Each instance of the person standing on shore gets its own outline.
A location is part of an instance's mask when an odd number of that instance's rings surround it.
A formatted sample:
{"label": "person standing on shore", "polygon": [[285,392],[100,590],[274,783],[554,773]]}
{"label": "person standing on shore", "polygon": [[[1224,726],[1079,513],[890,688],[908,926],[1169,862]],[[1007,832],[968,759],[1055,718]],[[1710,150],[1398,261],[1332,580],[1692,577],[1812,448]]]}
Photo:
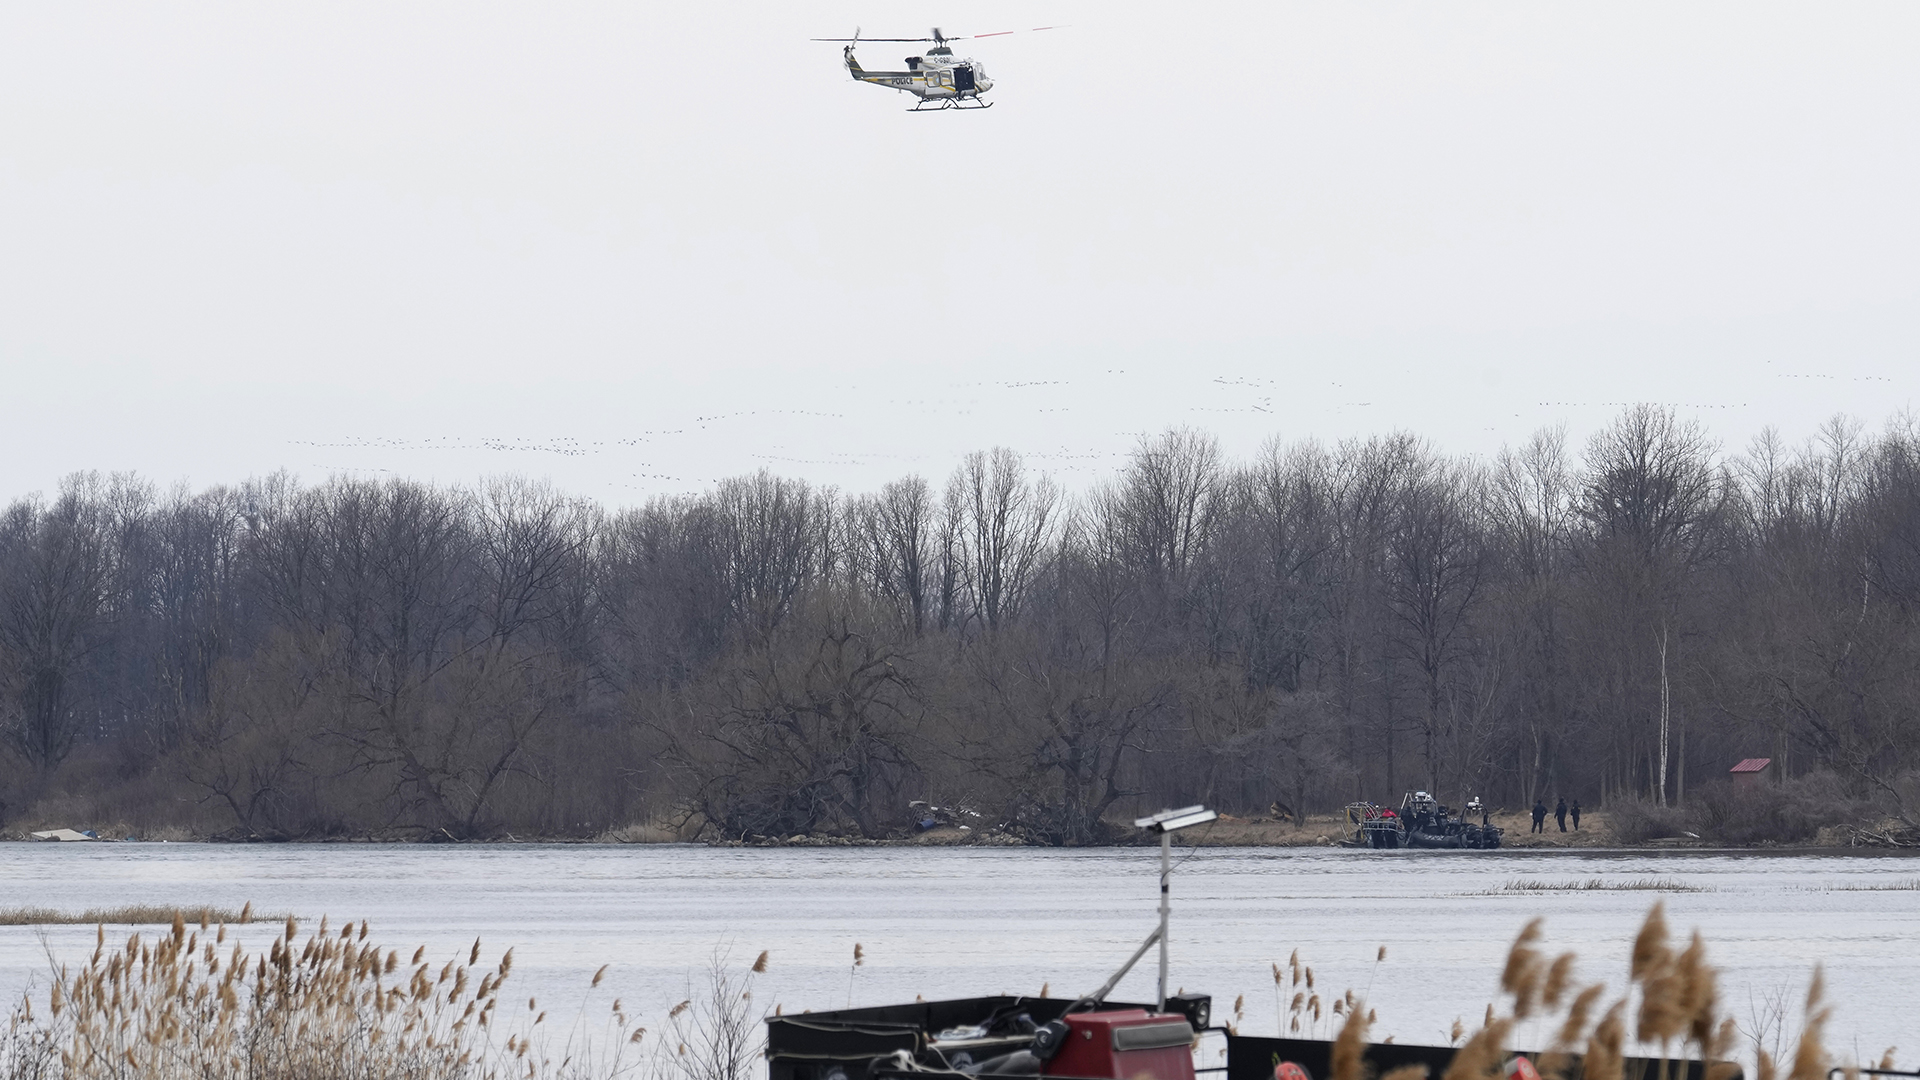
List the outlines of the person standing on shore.
{"label": "person standing on shore", "polygon": [[1567,823],[1568,807],[1565,799],[1562,795],[1558,800],[1554,813],[1560,832],[1565,833],[1567,829]]}
{"label": "person standing on shore", "polygon": [[1547,810],[1542,800],[1536,798],[1536,802],[1532,809],[1532,833],[1540,833],[1544,831],[1543,825]]}
{"label": "person standing on shore", "polygon": [[1570,812],[1574,829],[1578,830],[1580,826],[1581,808],[1578,798],[1573,803]]}

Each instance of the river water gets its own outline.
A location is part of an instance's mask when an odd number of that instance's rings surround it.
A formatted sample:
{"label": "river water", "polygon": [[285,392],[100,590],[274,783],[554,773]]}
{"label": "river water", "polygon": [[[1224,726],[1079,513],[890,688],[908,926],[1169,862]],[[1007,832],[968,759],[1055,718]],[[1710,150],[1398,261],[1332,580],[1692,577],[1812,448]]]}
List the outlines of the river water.
{"label": "river water", "polygon": [[[373,941],[462,958],[477,935],[488,955],[515,948],[514,983],[558,1015],[591,1007],[587,981],[601,964],[612,965],[598,995],[620,994],[645,1023],[688,994],[718,949],[743,966],[764,948],[772,953],[754,1000],[791,1011],[987,993],[1080,993],[1095,989],[1153,927],[1157,892],[1155,849],[821,848],[719,849],[691,846],[38,844],[0,843],[0,907],[45,906],[75,910],[141,901],[216,906],[371,921]],[[1795,1016],[1815,964],[1824,964],[1834,1013],[1828,1047],[1873,1059],[1896,1044],[1905,1063],[1920,1057],[1920,862],[1909,857],[1625,852],[1362,852],[1343,849],[1182,849],[1173,882],[1172,983],[1215,995],[1217,1017],[1230,1019],[1235,996],[1245,995],[1244,1032],[1273,1033],[1279,1023],[1271,967],[1297,949],[1323,990],[1360,992],[1380,1014],[1374,1037],[1442,1044],[1456,1016],[1473,1025],[1495,994],[1506,949],[1528,918],[1546,916],[1546,949],[1579,954],[1581,979],[1623,986],[1630,943],[1652,902],[1664,899],[1676,937],[1698,927],[1720,971],[1723,1009],[1751,1030],[1783,999]],[[0,993],[13,1000],[30,983],[44,990],[49,956],[79,963],[93,948],[93,927],[0,927]],[[1694,891],[1531,891],[1520,885],[1599,881],[1615,887],[1649,878]],[[1122,984],[1116,998],[1151,999],[1152,956]],[[255,925],[239,933],[249,948],[264,943],[279,927]],[[1521,1028],[1517,1043],[1545,1043],[1545,1032]]]}

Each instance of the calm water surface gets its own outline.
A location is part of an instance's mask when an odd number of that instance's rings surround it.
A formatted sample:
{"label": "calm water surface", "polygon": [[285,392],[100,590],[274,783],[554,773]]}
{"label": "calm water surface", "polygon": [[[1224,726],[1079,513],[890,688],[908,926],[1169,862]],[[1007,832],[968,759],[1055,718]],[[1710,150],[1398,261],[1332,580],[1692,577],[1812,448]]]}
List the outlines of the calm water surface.
{"label": "calm water surface", "polygon": [[[481,938],[488,954],[515,947],[514,983],[559,1015],[616,994],[648,1016],[683,998],[717,949],[743,962],[770,948],[773,966],[755,987],[756,1001],[791,1011],[982,993],[1083,992],[1097,987],[1154,925],[1156,852],[1148,849],[715,849],[687,846],[476,846],[73,844],[0,843],[0,905],[79,909],[133,902],[199,904],[371,921],[375,940],[448,958]],[[1699,927],[1722,974],[1725,1009],[1748,1027],[1769,998],[1800,997],[1815,963],[1824,963],[1836,1009],[1829,1046],[1870,1056],[1901,1045],[1903,1062],[1920,1056],[1920,890],[1920,863],[1908,858],[1696,853],[1482,853],[1210,848],[1188,853],[1174,875],[1173,981],[1215,995],[1217,1017],[1245,994],[1244,1031],[1269,1034],[1277,1027],[1271,965],[1297,948],[1323,989],[1361,991],[1380,1013],[1378,1035],[1440,1043],[1456,1015],[1473,1021],[1494,996],[1506,948],[1529,917],[1547,916],[1547,948],[1578,952],[1583,980],[1623,985],[1629,943],[1653,900],[1664,897],[1676,934]],[[49,955],[79,963],[93,946],[92,927],[0,928],[0,992],[13,999],[31,981],[44,988]],[[1701,890],[1659,894],[1639,891],[1519,892],[1511,883],[1588,881],[1612,883],[1659,878]],[[1151,964],[1145,961],[1118,993],[1139,998],[1152,994]],[[277,929],[252,926],[240,938],[252,948]],[[609,963],[608,981],[588,998],[589,975]],[[864,946],[865,964],[852,969],[854,944]]]}

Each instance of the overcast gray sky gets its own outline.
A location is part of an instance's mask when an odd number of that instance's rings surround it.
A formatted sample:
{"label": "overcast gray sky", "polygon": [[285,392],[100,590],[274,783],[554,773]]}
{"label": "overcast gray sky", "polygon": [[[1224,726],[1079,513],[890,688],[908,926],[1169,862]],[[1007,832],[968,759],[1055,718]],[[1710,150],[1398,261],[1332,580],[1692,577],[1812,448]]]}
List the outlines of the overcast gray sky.
{"label": "overcast gray sky", "polygon": [[[1210,429],[1237,455],[1273,436],[1336,438],[1408,428],[1454,451],[1487,452],[1560,421],[1579,439],[1631,400],[1675,403],[1736,449],[1767,423],[1798,440],[1835,411],[1878,425],[1920,396],[1920,4],[1899,2],[1735,3],[1380,0],[1182,5],[1123,2],[389,3],[7,4],[0,20],[0,499],[47,488],[72,469],[126,470],[203,485],[286,467],[309,479],[364,469],[453,481],[516,470],[616,503],[685,490],[761,466],[861,490],[912,470],[942,478],[966,450],[1009,444],[1068,482],[1108,473],[1139,432],[1183,424]],[[961,43],[998,81],[984,114],[906,115],[906,97],[849,81],[825,35],[983,32],[1051,23],[1065,29]],[[869,45],[866,65],[894,67],[908,46]]]}

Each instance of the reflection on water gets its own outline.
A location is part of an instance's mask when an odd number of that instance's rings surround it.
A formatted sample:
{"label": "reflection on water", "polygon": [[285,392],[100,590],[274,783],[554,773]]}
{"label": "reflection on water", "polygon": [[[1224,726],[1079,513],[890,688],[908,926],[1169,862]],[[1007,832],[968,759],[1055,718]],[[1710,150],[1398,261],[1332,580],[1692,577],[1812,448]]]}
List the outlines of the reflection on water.
{"label": "reflection on water", "polygon": [[[75,910],[137,901],[206,905],[373,921],[373,939],[449,957],[481,938],[489,951],[515,947],[514,982],[559,1016],[579,1001],[600,964],[631,1009],[654,1015],[680,999],[718,948],[746,963],[762,948],[773,952],[755,999],[791,1011],[982,993],[1082,992],[1097,987],[1153,926],[1157,853],[1147,848],[1067,851],[1012,849],[714,849],[684,846],[69,845],[0,843],[0,907],[49,906]],[[1917,1050],[1910,1014],[1920,995],[1920,890],[1920,863],[1907,858],[1677,853],[1482,853],[1210,848],[1192,851],[1174,873],[1173,983],[1215,995],[1220,1018],[1245,994],[1245,1032],[1270,1034],[1277,1024],[1271,965],[1297,948],[1323,990],[1360,992],[1380,1013],[1376,1037],[1442,1043],[1456,1015],[1474,1023],[1494,995],[1505,950],[1526,919],[1547,915],[1547,949],[1577,951],[1583,980],[1624,986],[1629,942],[1650,904],[1664,896],[1676,936],[1700,927],[1722,972],[1723,1008],[1743,1023],[1783,990],[1796,1005],[1815,963],[1825,963],[1835,1012],[1829,1046],[1876,1057],[1889,1044]],[[31,977],[44,986],[48,953],[78,961],[93,947],[92,927],[0,928],[0,991],[13,998]],[[1698,892],[1509,889],[1510,883],[1581,882],[1597,878],[1610,885],[1657,878]],[[1152,993],[1151,963],[1142,963],[1117,994],[1137,998]],[[254,925],[240,937],[252,949],[279,927]],[[1523,1026],[1520,1044],[1546,1041]]]}

